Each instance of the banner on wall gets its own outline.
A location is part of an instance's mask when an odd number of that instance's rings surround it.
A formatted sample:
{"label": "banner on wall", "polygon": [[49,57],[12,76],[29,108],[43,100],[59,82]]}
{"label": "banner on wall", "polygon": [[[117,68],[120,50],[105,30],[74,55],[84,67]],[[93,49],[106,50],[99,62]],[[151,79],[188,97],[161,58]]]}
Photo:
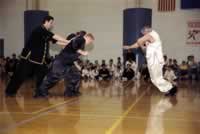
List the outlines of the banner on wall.
{"label": "banner on wall", "polygon": [[188,28],[187,33],[187,39],[186,43],[190,45],[200,45],[200,18],[198,19],[192,19],[187,22],[187,30]]}

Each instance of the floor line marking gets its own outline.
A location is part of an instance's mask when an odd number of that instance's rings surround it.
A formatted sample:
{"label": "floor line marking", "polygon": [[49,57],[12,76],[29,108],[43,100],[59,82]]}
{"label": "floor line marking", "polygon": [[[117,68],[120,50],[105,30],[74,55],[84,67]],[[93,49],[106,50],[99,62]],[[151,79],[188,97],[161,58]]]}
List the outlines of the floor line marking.
{"label": "floor line marking", "polygon": [[65,105],[67,103],[72,102],[78,98],[76,97],[77,98],[73,98],[62,102],[54,105],[52,105],[48,107],[43,108],[37,111],[30,113],[33,114],[38,114],[42,112],[49,111],[47,110],[53,109],[59,106]]}
{"label": "floor line marking", "polygon": [[123,120],[130,112],[139,101],[143,98],[147,91],[147,90],[143,92],[142,95],[141,94],[137,100],[136,98],[136,101],[122,114],[119,119],[117,119],[113,125],[111,125],[113,126],[109,128],[106,132],[106,134],[112,134],[113,132]]}

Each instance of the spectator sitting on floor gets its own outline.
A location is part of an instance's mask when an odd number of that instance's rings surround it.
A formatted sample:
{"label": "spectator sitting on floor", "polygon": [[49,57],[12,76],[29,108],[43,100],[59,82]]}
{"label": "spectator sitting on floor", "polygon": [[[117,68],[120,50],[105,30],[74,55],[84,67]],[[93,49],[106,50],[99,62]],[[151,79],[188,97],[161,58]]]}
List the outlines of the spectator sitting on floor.
{"label": "spectator sitting on floor", "polygon": [[113,59],[110,59],[109,63],[108,68],[110,72],[111,77],[113,77],[115,69],[115,66],[113,62]]}
{"label": "spectator sitting on floor", "polygon": [[124,71],[122,77],[122,79],[126,81],[127,80],[132,80],[134,78],[135,74],[134,70],[131,68],[131,64],[127,64],[127,66]]}
{"label": "spectator sitting on floor", "polygon": [[102,67],[99,71],[99,75],[98,76],[99,80],[110,80],[111,78],[110,73],[105,64],[102,64]]}
{"label": "spectator sitting on floor", "polygon": [[98,77],[99,73],[97,67],[96,66],[92,66],[89,71],[89,75],[90,79],[94,80],[97,79],[98,79]]}
{"label": "spectator sitting on floor", "polygon": [[87,67],[86,69],[85,65],[82,69],[82,78],[86,80],[89,79],[89,71]]}
{"label": "spectator sitting on floor", "polygon": [[122,62],[120,57],[118,57],[117,60],[117,65],[115,66],[119,66],[122,67]]}
{"label": "spectator sitting on floor", "polygon": [[121,66],[117,66],[115,69],[114,74],[114,79],[116,80],[120,80],[122,76],[123,70],[122,71]]}
{"label": "spectator sitting on floor", "polygon": [[176,59],[173,59],[172,70],[174,70],[175,75],[178,77],[179,75],[179,69],[180,71],[179,66]]}
{"label": "spectator sitting on floor", "polygon": [[166,69],[164,76],[164,78],[170,82],[175,85],[176,84],[175,81],[177,78],[175,74],[173,69],[171,68],[173,67],[168,66]]}
{"label": "spectator sitting on floor", "polygon": [[189,68],[188,71],[189,79],[194,80],[194,79],[197,80],[198,78],[198,65],[195,61],[193,57],[189,62],[188,60],[188,64]]}
{"label": "spectator sitting on floor", "polygon": [[188,66],[186,62],[184,61],[181,62],[183,63],[179,66],[180,70],[180,79],[188,79]]}

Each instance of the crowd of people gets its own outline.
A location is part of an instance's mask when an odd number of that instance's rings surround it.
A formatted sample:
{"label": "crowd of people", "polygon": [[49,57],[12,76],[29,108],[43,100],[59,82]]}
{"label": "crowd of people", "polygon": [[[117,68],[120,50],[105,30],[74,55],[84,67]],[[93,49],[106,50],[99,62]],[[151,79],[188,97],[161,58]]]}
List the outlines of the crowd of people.
{"label": "crowd of people", "polygon": [[112,80],[110,79],[117,80],[128,80],[137,79],[137,66],[135,62],[130,60],[125,63],[125,66],[123,63],[120,57],[118,57],[116,64],[115,64],[113,59],[110,59],[107,64],[106,60],[102,60],[100,64],[98,60],[97,60],[93,63],[88,60],[87,60],[84,62],[80,62],[78,65],[80,66],[82,74],[82,78],[84,79],[88,79],[105,80]]}
{"label": "crowd of people", "polygon": [[[123,80],[123,81],[140,79],[149,80],[150,76],[149,77],[148,69],[146,64],[144,64],[140,67],[138,67],[137,63],[133,60],[130,59],[125,62],[124,63],[120,57],[118,57],[116,62],[115,63],[113,58],[108,61],[104,60],[100,61],[96,60],[97,61],[92,62],[88,60],[83,61],[79,61],[75,64],[79,69],[80,72],[81,70],[82,79],[87,80]],[[176,80],[200,80],[200,62],[195,61],[195,57],[193,56],[188,56],[187,60],[184,60],[179,64],[176,59],[174,59],[168,58],[165,54],[164,58],[165,60],[165,64],[163,70],[165,80],[166,79],[172,82]],[[13,54],[12,57],[1,57],[0,60],[0,78],[3,79],[8,80],[13,74],[19,62],[19,58],[17,58],[16,54]],[[50,57],[49,60],[49,68],[54,59],[54,57]]]}

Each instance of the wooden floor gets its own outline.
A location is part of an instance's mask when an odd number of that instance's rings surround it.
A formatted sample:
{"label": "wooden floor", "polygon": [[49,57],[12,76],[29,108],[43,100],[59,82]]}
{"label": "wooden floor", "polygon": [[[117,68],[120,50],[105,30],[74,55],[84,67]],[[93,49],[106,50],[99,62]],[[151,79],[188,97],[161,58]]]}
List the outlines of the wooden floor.
{"label": "wooden floor", "polygon": [[83,95],[79,97],[69,98],[63,98],[63,82],[60,82],[56,87],[51,90],[52,97],[48,99],[32,99],[33,86],[32,82],[26,82],[21,88],[16,98],[5,98],[4,93],[5,86],[4,82],[1,82],[0,87],[0,134],[200,134],[200,86],[199,82],[184,81],[179,83],[179,91],[176,97],[168,98],[164,97],[155,87],[148,83],[138,81],[132,82],[121,82],[117,81],[105,82],[82,82],[81,90]]}

